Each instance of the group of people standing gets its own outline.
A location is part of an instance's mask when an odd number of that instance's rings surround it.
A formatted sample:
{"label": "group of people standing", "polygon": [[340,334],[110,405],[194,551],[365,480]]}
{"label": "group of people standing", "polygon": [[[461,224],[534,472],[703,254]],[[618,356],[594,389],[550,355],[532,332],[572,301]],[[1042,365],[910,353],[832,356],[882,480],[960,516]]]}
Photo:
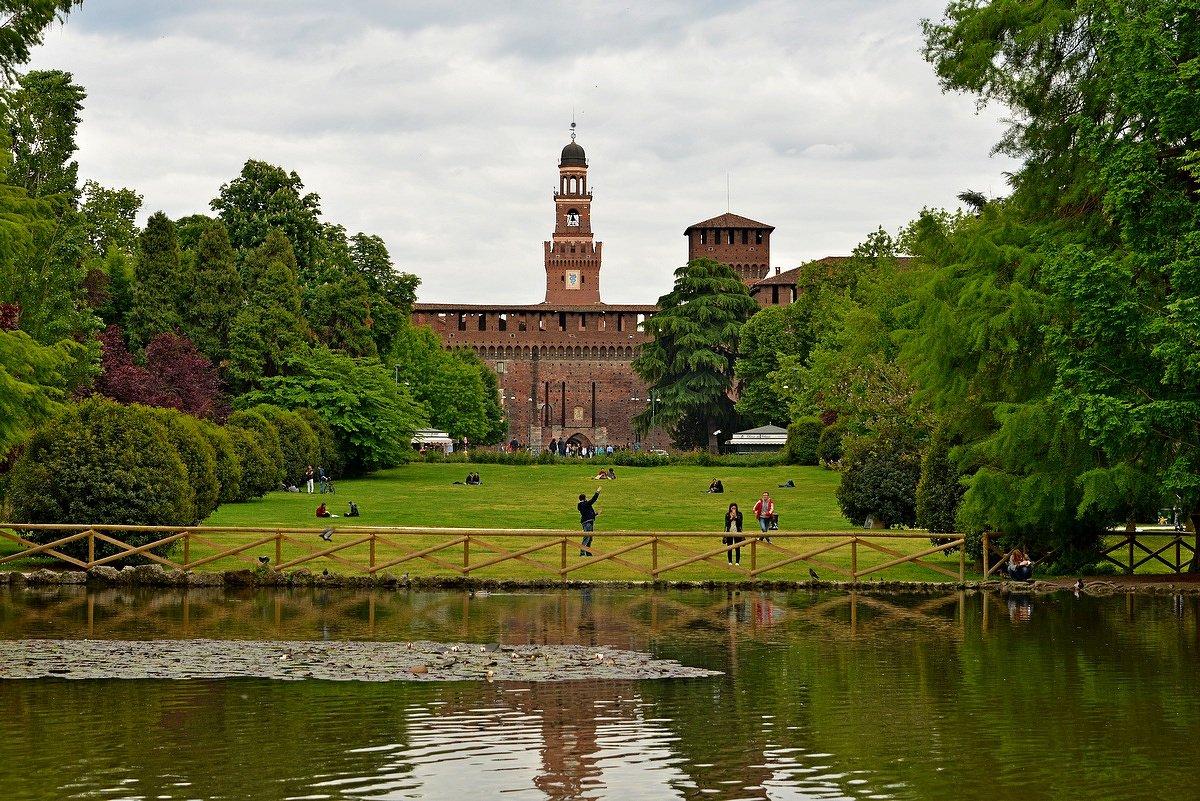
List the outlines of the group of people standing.
{"label": "group of people standing", "polygon": [[562,457],[592,458],[598,455],[613,455],[616,449],[611,445],[601,447],[585,445],[563,439],[552,439],[546,449],[552,454]]}
{"label": "group of people standing", "polygon": [[322,466],[318,466],[315,471],[312,465],[307,465],[305,472],[305,483],[308,494],[313,494],[315,490],[314,484],[319,484],[319,492],[324,495],[327,491],[332,492],[332,485]]}
{"label": "group of people standing", "polygon": [[[579,555],[583,557],[589,557],[593,555],[591,550],[595,521],[601,510],[596,509],[594,505],[599,498],[602,488],[598,486],[590,499],[584,493],[578,496],[577,509],[579,513],[583,535]],[[744,537],[739,536],[743,531],[743,515],[737,503],[733,502],[729,504],[724,520],[724,530],[727,535],[721,539],[724,545],[739,545],[727,552],[728,563],[732,565],[740,565],[740,544],[744,541]],[[778,516],[774,500],[768,492],[764,492],[753,508],[753,513],[763,535],[778,527]],[[769,536],[765,540],[771,542]]]}
{"label": "group of people standing", "polygon": [[[727,558],[730,565],[740,565],[740,544],[744,541],[743,537],[737,535],[743,532],[743,515],[737,503],[733,502],[729,504],[724,520],[724,530],[727,534],[722,540],[722,544],[739,546],[727,551]],[[778,528],[778,519],[774,499],[765,491],[753,507],[753,513],[763,534],[767,534],[770,530]],[[765,537],[766,541],[770,543],[770,537]]]}

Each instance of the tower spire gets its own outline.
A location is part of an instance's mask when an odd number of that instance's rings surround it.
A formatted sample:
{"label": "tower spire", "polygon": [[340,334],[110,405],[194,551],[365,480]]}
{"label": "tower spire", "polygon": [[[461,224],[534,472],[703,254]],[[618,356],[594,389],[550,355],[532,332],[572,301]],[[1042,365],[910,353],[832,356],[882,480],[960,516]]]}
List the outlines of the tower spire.
{"label": "tower spire", "polygon": [[575,140],[577,125],[573,118],[570,128],[570,142],[562,151],[559,163],[559,184],[554,194],[555,212],[555,228],[550,241],[544,242],[546,279],[546,303],[569,305],[600,304],[599,284],[601,257],[601,244],[595,241],[591,226],[591,192],[588,186],[588,166],[585,151]]}

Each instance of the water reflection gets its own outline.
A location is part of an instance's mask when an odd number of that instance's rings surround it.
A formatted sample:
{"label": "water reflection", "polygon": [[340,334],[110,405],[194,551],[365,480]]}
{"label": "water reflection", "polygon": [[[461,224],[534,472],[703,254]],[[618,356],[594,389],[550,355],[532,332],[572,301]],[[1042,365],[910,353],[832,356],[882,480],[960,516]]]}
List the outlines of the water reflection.
{"label": "water reflection", "polygon": [[8,798],[294,798],[383,799],[493,797],[541,799],[644,798],[1127,799],[1177,797],[1200,750],[1193,731],[1199,704],[1197,596],[1005,596],[974,594],[890,596],[814,593],[572,590],[530,594],[409,593],[107,590],[17,588],[0,592],[0,638],[190,638],[575,643],[633,649],[726,672],[710,680],[520,684],[221,681],[0,681],[0,781]]}

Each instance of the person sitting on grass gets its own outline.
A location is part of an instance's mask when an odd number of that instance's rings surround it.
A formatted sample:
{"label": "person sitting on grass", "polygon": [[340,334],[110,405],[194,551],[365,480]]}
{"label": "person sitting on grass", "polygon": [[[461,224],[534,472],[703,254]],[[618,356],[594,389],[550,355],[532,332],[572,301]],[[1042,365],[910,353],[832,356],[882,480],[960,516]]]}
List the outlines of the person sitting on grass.
{"label": "person sitting on grass", "polygon": [[332,517],[331,513],[327,510],[327,506],[325,503],[321,503],[316,510],[316,517],[321,518],[327,518]]}
{"label": "person sitting on grass", "polygon": [[346,517],[356,517],[360,516],[358,507],[355,502],[349,501]]}
{"label": "person sitting on grass", "polygon": [[724,491],[723,484],[721,480],[715,477],[710,483],[707,493],[723,493]]}

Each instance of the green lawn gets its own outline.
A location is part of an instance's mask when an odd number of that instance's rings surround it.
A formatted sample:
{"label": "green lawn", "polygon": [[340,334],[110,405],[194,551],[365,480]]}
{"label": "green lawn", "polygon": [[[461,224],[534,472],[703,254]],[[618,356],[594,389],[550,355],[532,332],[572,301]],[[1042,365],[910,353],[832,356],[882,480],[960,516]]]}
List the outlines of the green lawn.
{"label": "green lawn", "polygon": [[[354,540],[354,528],[395,527],[547,530],[545,535],[524,536],[483,535],[499,551],[513,551],[568,535],[567,565],[578,565],[579,518],[575,507],[579,494],[601,489],[595,546],[602,555],[635,543],[647,533],[694,532],[702,535],[672,542],[694,553],[719,548],[724,513],[730,501],[740,503],[747,533],[756,530],[751,507],[765,489],[775,498],[784,536],[789,532],[827,532],[833,536],[817,539],[772,537],[788,554],[760,545],[756,554],[760,568],[843,540],[850,531],[866,535],[842,518],[834,494],[840,475],[817,467],[729,468],[678,466],[644,468],[616,467],[616,481],[596,481],[594,464],[582,461],[547,465],[520,466],[417,463],[338,483],[336,495],[276,492],[251,502],[223,506],[203,524],[215,527],[295,530],[280,546],[278,558],[284,563],[330,547],[315,535],[330,524],[336,529],[335,546]],[[548,578],[562,565],[563,545],[555,544],[528,555],[537,565],[508,560],[471,573],[475,577],[502,579]],[[407,533],[397,539],[404,551],[377,544],[377,566],[419,548],[436,548],[431,554],[450,565],[462,565],[462,546],[444,547],[446,536]],[[826,569],[821,561],[847,571],[851,563],[850,548],[842,547],[763,575],[769,580],[807,580],[810,565],[827,579],[844,580],[845,576]],[[723,565],[724,556],[664,574],[665,578],[706,581],[746,578]],[[615,561],[596,559],[570,578],[604,580],[643,580],[647,575]],[[917,565],[903,564],[872,575],[871,579],[910,581],[946,581],[945,576]],[[221,570],[257,565],[260,556],[276,562],[275,542],[256,545],[241,560],[227,559],[201,568]],[[907,555],[930,549],[928,540],[921,532],[907,539],[889,539],[884,532],[873,532],[874,542]],[[421,559],[398,564],[390,572],[415,576],[453,576],[457,571]],[[351,499],[359,505],[360,518],[316,519],[315,508],[324,499],[333,513],[343,515]],[[204,534],[224,549],[253,541],[254,536],[245,533]],[[62,564],[46,556],[5,563],[0,569],[24,570]],[[304,565],[315,571],[362,572],[323,556]],[[895,558],[859,545],[858,569]],[[365,545],[333,555],[358,565],[366,565],[370,554]],[[657,560],[660,567],[688,557],[666,544],[659,544]],[[649,567],[653,558],[648,547],[622,556],[636,566]],[[936,554],[926,560],[957,573],[959,556]],[[489,557],[487,545],[471,544],[471,565]],[[720,478],[727,490],[723,495],[704,492],[713,478]],[[469,470],[481,473],[482,486],[461,484]],[[214,551],[194,542],[189,555],[194,560]],[[19,547],[0,539],[0,556],[19,552]],[[1161,573],[1163,567],[1152,562],[1139,568],[1137,573]],[[743,568],[750,566],[749,546],[743,552]],[[968,563],[967,579],[980,578]],[[790,479],[796,488],[778,487]]]}
{"label": "green lawn", "polygon": [[[337,494],[328,496],[276,492],[250,503],[221,506],[205,524],[220,526],[258,526],[269,525],[325,527],[314,515],[317,504],[326,500],[332,513],[343,514],[350,499],[358,504],[361,514],[355,525],[578,529],[577,495],[592,493],[601,486],[597,531],[719,531],[729,502],[737,502],[751,527],[753,504],[764,490],[773,493],[783,528],[808,531],[850,531],[853,527],[841,516],[834,494],[840,475],[817,467],[738,468],[722,473],[710,468],[688,466],[643,468],[616,467],[616,481],[594,481],[596,466],[581,462],[564,464],[523,466],[439,464],[419,463],[337,483]],[[723,480],[725,494],[709,494],[705,491],[713,477]],[[480,472],[482,486],[459,485],[469,471]],[[791,478],[797,488],[777,488]]]}
{"label": "green lawn", "polygon": [[[632,545],[652,532],[693,532],[704,535],[658,544],[657,563],[660,567],[688,558],[689,554],[719,548],[724,515],[730,501],[741,505],[747,534],[757,530],[751,507],[765,489],[775,497],[781,532],[828,532],[833,536],[803,540],[774,536],[774,547],[758,544],[756,558],[760,568],[843,540],[855,528],[841,517],[834,494],[839,474],[813,467],[735,468],[726,471],[690,466],[642,468],[616,467],[616,481],[593,479],[597,466],[582,461],[538,466],[415,464],[338,483],[336,495],[275,492],[253,502],[223,506],[204,523],[212,527],[301,529],[280,544],[279,561],[286,562],[357,540],[363,527],[413,527],[547,530],[546,534],[520,536],[484,535],[487,544],[471,543],[470,563],[535,545],[550,545],[527,555],[532,562],[508,560],[471,572],[474,577],[507,580],[555,577],[565,551],[568,566],[586,565],[569,577],[584,580],[645,580],[645,573],[609,559],[582,560],[578,555],[579,518],[576,506],[578,495],[601,489],[595,547],[601,555]],[[428,548],[445,566],[418,559],[398,564],[388,572],[418,576],[453,576],[463,561],[463,545],[444,546],[448,536],[409,533],[399,536],[387,534],[400,548],[377,542],[374,565],[384,564],[416,549]],[[812,565],[828,580],[845,579],[820,562],[847,570],[851,562],[850,548],[842,547],[807,561],[797,561],[764,575],[769,580],[807,580]],[[748,578],[729,569],[723,555],[664,574],[667,579],[713,581]],[[260,556],[277,563],[275,542],[264,542],[245,552],[242,561],[226,560],[209,564],[206,570],[255,566]],[[875,575],[888,580],[948,581],[947,576],[907,563]],[[930,547],[924,535],[909,539],[881,540],[882,545],[907,554]],[[343,515],[352,499],[360,507],[360,518],[317,519],[314,508],[324,500],[335,514]],[[323,556],[303,565],[316,571],[357,573],[354,567]],[[231,533],[204,534],[223,549],[251,542],[253,534]],[[367,565],[369,546],[363,543],[333,555],[359,566]],[[631,564],[648,569],[656,555],[646,546],[621,556]],[[859,568],[894,558],[859,547]],[[937,554],[929,560],[957,573],[959,557]],[[330,525],[336,529],[332,545],[321,542],[316,533]],[[726,490],[722,495],[705,492],[712,478],[721,478]],[[482,486],[459,484],[473,469],[482,475]],[[194,542],[189,551],[192,560],[214,551]],[[742,567],[749,568],[752,559],[749,543],[743,548]],[[568,545],[561,544],[562,531],[568,534]],[[778,487],[790,479],[795,488]]]}

